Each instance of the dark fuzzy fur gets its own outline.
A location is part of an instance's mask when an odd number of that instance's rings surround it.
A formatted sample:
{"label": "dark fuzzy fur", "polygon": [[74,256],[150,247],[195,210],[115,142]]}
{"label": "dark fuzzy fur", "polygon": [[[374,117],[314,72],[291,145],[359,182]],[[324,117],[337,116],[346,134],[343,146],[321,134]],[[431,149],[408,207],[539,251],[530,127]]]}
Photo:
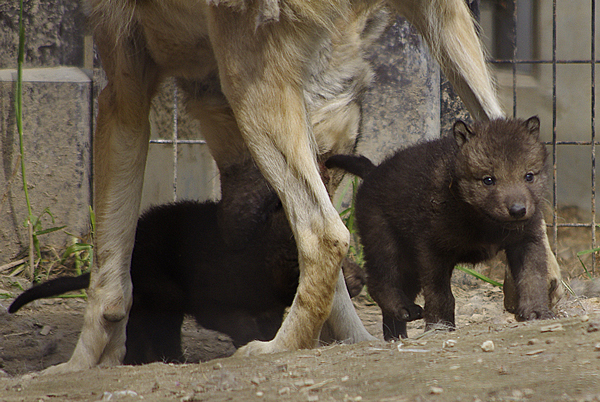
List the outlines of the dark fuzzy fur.
{"label": "dark fuzzy fur", "polygon": [[[437,324],[455,326],[454,303],[450,282],[453,267],[459,263],[477,263],[489,259],[502,249],[506,252],[509,267],[515,280],[519,297],[518,319],[551,318],[552,314],[548,307],[546,252],[543,243],[541,203],[547,186],[547,150],[539,140],[539,120],[534,117],[526,121],[503,119],[477,124],[470,128],[460,120],[454,125],[453,135],[416,145],[400,151],[376,167],[365,157],[338,155],[327,160],[327,167],[338,167],[364,178],[356,198],[356,219],[365,254],[368,290],[382,310],[384,336],[387,340],[407,336],[406,322],[425,317],[427,329]],[[422,289],[425,301],[424,310],[413,302]]]}
{"label": "dark fuzzy fur", "polygon": [[[203,203],[188,201],[153,207],[139,218],[131,264],[133,288],[133,303],[127,326],[127,332],[125,364],[139,364],[157,361],[182,361],[181,326],[185,314],[192,315],[201,326],[231,335],[236,348],[253,340],[271,340],[281,324],[285,308],[291,304],[298,285],[299,274],[296,244],[279,200],[255,169],[245,166],[234,172],[231,168],[222,174],[222,190],[224,201]],[[12,314],[30,301],[88,287],[90,278],[89,273],[76,277],[62,277],[48,281],[21,294],[8,308]],[[351,295],[359,292],[363,285],[362,269],[346,259],[344,265],[347,280],[353,283],[349,288]],[[231,177],[244,177],[240,188],[240,180]]]}

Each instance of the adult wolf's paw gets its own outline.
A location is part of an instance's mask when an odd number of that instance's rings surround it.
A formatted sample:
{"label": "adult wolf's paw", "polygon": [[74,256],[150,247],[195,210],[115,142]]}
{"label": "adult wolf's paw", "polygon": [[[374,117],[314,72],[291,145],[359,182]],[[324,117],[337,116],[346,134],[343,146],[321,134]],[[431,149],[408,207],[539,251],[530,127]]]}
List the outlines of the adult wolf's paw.
{"label": "adult wolf's paw", "polygon": [[278,346],[275,342],[275,339],[267,342],[261,341],[253,341],[244,346],[240,348],[235,352],[234,356],[241,357],[255,356],[255,355],[275,353],[280,352],[287,351],[287,349]]}
{"label": "adult wolf's paw", "polygon": [[63,363],[57,365],[51,366],[41,371],[40,375],[51,375],[62,374],[80,371],[85,370],[91,367],[74,364],[71,361]]}

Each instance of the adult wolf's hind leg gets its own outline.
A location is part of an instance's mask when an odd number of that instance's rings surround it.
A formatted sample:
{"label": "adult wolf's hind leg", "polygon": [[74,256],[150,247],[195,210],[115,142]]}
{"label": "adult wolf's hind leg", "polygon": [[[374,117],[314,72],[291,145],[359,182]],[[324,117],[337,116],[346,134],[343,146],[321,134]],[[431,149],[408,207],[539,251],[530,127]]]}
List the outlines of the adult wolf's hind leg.
{"label": "adult wolf's hind leg", "polygon": [[367,332],[355,309],[347,289],[343,273],[340,272],[336,286],[332,309],[331,313],[326,322],[321,333],[320,340],[325,343],[339,342],[354,343],[369,340],[375,340],[377,339]]}

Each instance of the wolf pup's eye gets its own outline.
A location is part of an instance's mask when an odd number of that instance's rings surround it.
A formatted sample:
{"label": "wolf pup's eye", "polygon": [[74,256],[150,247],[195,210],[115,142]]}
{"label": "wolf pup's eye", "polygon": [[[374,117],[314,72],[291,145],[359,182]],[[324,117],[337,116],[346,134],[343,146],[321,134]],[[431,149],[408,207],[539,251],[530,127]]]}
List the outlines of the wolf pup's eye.
{"label": "wolf pup's eye", "polygon": [[528,172],[525,176],[525,180],[528,182],[533,182],[534,180],[534,173],[530,172]]}
{"label": "wolf pup's eye", "polygon": [[490,176],[487,176],[482,179],[484,185],[489,186],[494,185],[496,181],[494,177]]}

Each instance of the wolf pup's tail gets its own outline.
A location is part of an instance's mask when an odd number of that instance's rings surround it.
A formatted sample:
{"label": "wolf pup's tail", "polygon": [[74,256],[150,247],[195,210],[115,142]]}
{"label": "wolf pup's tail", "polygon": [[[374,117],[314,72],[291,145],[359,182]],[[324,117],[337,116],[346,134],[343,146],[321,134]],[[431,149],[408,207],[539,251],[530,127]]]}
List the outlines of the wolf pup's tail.
{"label": "wolf pup's tail", "polygon": [[42,283],[27,290],[17,297],[8,308],[8,312],[12,314],[18,311],[21,307],[30,302],[41,298],[45,298],[62,294],[66,292],[88,288],[90,283],[90,273],[86,273],[81,275],[73,277],[59,277]]}
{"label": "wolf pup's tail", "polygon": [[363,178],[377,167],[367,158],[361,155],[334,155],[327,159],[324,165],[328,168],[340,168],[352,174]]}

